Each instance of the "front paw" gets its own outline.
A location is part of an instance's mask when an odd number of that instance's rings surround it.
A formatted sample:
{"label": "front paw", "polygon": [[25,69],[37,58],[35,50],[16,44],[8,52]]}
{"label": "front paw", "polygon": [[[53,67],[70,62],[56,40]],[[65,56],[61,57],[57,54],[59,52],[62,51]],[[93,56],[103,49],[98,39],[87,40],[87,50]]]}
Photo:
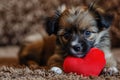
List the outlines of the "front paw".
{"label": "front paw", "polygon": [[117,68],[113,66],[114,67],[107,67],[109,68],[105,67],[103,70],[103,73],[111,75],[117,74],[118,73],[118,69]]}
{"label": "front paw", "polygon": [[61,68],[57,67],[52,67],[50,70],[58,74],[61,74],[63,72]]}

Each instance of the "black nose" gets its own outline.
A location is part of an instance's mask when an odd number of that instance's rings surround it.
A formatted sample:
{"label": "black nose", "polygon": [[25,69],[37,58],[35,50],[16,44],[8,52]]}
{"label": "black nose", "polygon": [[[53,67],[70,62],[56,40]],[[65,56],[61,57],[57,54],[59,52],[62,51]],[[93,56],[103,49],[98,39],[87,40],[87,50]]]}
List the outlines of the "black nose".
{"label": "black nose", "polygon": [[77,45],[72,47],[74,48],[73,49],[78,52],[79,51],[81,50],[81,47]]}

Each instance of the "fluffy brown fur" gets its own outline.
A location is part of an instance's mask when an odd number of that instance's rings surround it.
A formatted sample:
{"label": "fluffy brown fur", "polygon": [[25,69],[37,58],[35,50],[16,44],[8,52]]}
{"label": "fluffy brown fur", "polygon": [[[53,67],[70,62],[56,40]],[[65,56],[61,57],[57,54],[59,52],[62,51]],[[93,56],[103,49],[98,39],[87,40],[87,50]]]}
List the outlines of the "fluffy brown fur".
{"label": "fluffy brown fur", "polygon": [[48,36],[46,32],[44,32],[46,31],[42,29],[41,34],[37,33],[29,36],[24,39],[23,44],[21,44],[21,46],[20,50],[18,54],[20,64],[24,64],[30,67],[36,68],[37,67],[40,65],[42,66],[46,65],[47,62],[50,56],[54,53],[55,43],[55,36]]}

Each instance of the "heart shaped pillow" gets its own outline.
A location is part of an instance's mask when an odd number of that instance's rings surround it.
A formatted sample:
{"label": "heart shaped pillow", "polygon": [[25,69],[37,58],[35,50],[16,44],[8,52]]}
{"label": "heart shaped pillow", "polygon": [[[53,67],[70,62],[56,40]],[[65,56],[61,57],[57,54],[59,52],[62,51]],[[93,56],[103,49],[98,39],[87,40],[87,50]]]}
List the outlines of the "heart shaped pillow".
{"label": "heart shaped pillow", "polygon": [[64,72],[68,73],[71,72],[84,75],[85,76],[98,76],[104,67],[106,63],[103,51],[99,50],[101,49],[96,48],[92,48],[87,54],[85,57],[81,58],[79,58],[71,56],[67,56],[64,61],[63,66]]}

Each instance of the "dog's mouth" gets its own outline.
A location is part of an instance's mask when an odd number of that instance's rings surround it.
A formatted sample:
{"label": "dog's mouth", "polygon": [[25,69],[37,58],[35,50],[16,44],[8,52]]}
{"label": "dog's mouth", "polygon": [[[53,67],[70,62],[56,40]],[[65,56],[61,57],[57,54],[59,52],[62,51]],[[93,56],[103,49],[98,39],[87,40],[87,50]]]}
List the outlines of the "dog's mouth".
{"label": "dog's mouth", "polygon": [[76,51],[72,48],[71,47],[69,51],[70,55],[77,57],[84,57],[86,53],[87,52],[77,51]]}
{"label": "dog's mouth", "polygon": [[76,49],[72,47],[69,47],[68,50],[69,54],[76,57],[84,57],[88,52],[91,48],[91,46],[87,44],[85,46],[85,43],[83,47],[83,45],[79,48],[81,49]]}
{"label": "dog's mouth", "polygon": [[77,53],[78,54],[73,54],[73,56],[80,58],[85,56],[85,54],[81,54]]}

